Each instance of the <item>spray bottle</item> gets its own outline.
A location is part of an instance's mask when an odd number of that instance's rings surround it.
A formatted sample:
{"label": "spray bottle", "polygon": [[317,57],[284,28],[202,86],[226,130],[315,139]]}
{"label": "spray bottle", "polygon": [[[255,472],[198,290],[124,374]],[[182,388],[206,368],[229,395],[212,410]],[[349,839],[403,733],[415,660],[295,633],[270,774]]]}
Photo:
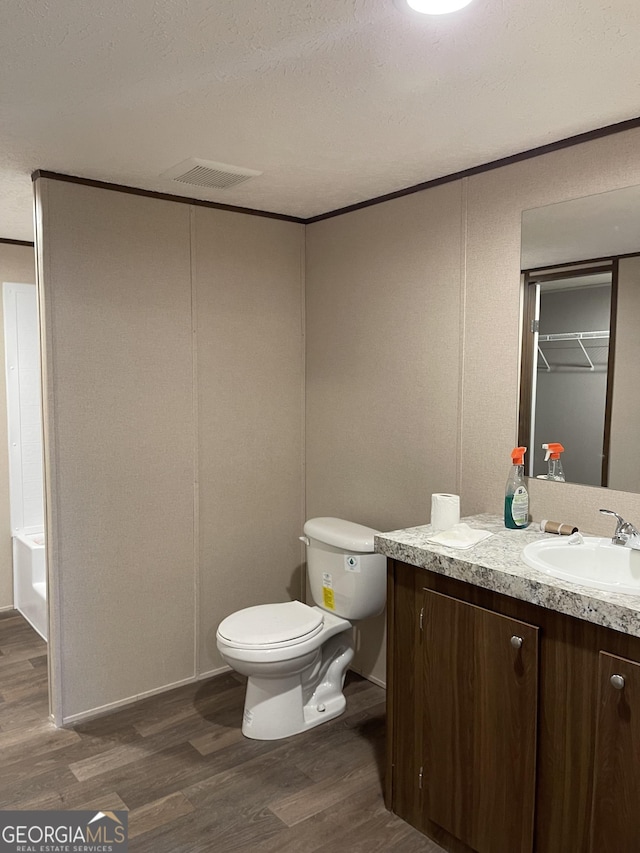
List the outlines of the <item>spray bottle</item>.
{"label": "spray bottle", "polygon": [[504,520],[506,528],[519,529],[527,527],[529,523],[528,517],[529,513],[529,498],[524,476],[524,455],[527,447],[517,447],[512,451],[511,456],[513,464],[505,487]]}
{"label": "spray bottle", "polygon": [[548,464],[548,473],[546,479],[553,480],[561,482],[565,482],[565,477],[561,460],[559,455],[564,451],[564,447],[558,443],[542,444],[542,448],[546,451],[545,460]]}

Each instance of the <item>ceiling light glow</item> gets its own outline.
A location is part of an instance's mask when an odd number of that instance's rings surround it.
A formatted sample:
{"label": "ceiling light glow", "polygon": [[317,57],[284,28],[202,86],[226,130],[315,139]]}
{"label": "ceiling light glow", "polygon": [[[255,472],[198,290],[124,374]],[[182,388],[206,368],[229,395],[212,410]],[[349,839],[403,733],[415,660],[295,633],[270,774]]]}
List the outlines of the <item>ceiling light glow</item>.
{"label": "ceiling light glow", "polygon": [[472,0],[407,0],[408,6],[415,11],[425,14],[431,14],[433,15],[444,14],[456,11],[468,5]]}

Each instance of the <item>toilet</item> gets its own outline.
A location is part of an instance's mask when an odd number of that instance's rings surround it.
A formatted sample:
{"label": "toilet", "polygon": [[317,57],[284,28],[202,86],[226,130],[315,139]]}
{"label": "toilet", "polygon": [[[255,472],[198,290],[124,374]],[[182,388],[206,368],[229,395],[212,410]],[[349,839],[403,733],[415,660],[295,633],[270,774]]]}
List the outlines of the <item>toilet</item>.
{"label": "toilet", "polygon": [[308,574],[314,606],[295,601],[254,606],[233,613],[220,623],[216,636],[218,651],[232,669],[248,677],[241,732],[249,739],[275,740],[302,732],[340,715],[347,707],[343,689],[346,670],[353,657],[352,622],[380,614],[384,609],[386,597],[386,557],[373,553],[375,529],[337,518],[323,517],[308,520],[304,526]]}

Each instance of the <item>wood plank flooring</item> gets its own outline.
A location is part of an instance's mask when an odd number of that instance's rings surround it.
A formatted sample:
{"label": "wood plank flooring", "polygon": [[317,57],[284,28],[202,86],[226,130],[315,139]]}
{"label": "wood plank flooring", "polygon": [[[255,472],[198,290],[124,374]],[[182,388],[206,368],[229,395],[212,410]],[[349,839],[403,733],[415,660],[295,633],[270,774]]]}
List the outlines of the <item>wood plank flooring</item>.
{"label": "wood plank flooring", "polygon": [[346,686],[347,710],[341,717],[292,738],[269,742],[247,740],[239,732],[245,689],[238,675],[230,673],[145,700],[131,707],[71,729],[55,729],[48,719],[46,645],[17,613],[0,614],[0,809],[129,809],[129,848],[132,853],[233,853],[240,850],[255,853],[443,853],[442,849],[384,809],[381,778],[384,766],[384,690],[351,673]]}

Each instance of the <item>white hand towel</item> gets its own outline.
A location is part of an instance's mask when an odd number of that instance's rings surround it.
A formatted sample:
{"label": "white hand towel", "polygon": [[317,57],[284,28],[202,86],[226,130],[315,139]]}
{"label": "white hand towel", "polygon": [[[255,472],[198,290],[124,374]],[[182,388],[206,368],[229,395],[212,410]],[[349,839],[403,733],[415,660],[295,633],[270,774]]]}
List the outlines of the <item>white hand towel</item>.
{"label": "white hand towel", "polygon": [[437,544],[452,548],[463,549],[471,548],[492,535],[491,531],[480,530],[474,529],[465,523],[459,523],[447,530],[428,537],[428,541]]}

